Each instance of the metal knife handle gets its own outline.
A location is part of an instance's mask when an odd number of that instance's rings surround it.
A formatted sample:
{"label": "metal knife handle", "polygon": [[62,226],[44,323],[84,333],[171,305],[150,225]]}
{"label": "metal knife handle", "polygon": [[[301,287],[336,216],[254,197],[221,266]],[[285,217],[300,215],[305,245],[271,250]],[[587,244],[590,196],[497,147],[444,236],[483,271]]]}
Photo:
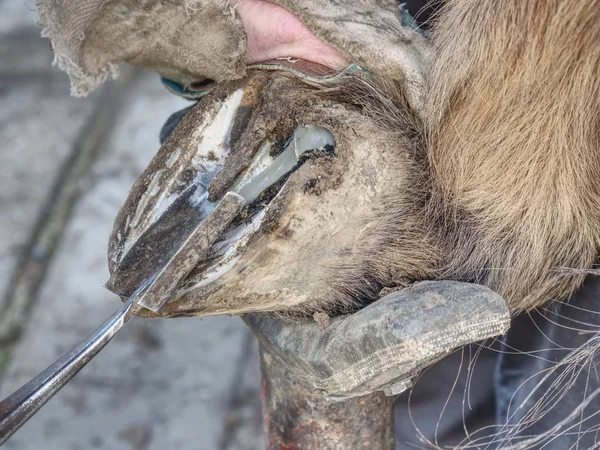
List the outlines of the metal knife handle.
{"label": "metal knife handle", "polygon": [[129,298],[122,308],[105,321],[99,328],[47,368],[0,403],[0,445],[10,438],[13,434],[94,357],[132,317],[131,313],[137,293]]}

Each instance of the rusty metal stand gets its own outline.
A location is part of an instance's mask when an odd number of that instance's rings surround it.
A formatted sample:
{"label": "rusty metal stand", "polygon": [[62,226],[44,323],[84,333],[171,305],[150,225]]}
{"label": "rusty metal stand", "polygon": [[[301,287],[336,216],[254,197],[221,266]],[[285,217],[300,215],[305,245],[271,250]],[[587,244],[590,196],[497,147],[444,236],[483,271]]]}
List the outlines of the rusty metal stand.
{"label": "rusty metal stand", "polygon": [[411,382],[421,369],[437,361],[456,348],[505,333],[511,323],[505,300],[486,288],[466,283],[440,281],[417,283],[406,289],[393,292],[353,314],[332,318],[328,326],[322,327],[314,321],[288,321],[264,314],[245,314],[243,319],[260,341],[261,350],[263,416],[268,450],[351,450],[367,448],[374,450],[395,450],[395,441],[393,408],[394,396],[411,386]]}
{"label": "rusty metal stand", "polygon": [[261,345],[261,362],[263,418],[268,450],[348,450],[368,448],[378,450],[395,450],[394,416],[393,409],[394,397],[388,397],[379,392],[343,400],[329,400],[323,393],[295,378],[284,363]]}

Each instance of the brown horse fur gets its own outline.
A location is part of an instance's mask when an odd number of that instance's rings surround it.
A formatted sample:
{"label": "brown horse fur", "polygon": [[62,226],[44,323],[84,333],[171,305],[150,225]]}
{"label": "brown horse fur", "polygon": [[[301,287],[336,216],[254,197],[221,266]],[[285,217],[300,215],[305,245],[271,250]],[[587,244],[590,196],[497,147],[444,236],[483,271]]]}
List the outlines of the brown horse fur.
{"label": "brown horse fur", "polygon": [[[533,308],[549,301],[566,299],[582,282],[586,272],[594,267],[600,248],[600,0],[505,1],[500,5],[496,0],[448,0],[440,11],[432,27],[436,55],[431,76],[427,108],[428,160],[429,182],[421,185],[430,189],[427,211],[430,232],[438,235],[437,274],[424,267],[422,272],[434,277],[472,281],[486,285],[503,295],[513,310],[519,311]],[[378,114],[380,124],[397,116],[398,103],[392,101],[392,88],[381,83],[375,87],[364,112]],[[402,253],[404,247],[393,257],[405,263],[411,256]],[[414,233],[415,249],[424,237]],[[399,121],[388,126],[393,129],[404,125]]]}
{"label": "brown horse fur", "polygon": [[432,222],[440,232],[441,254],[446,256],[440,266],[439,277],[469,280],[487,285],[504,296],[514,310],[525,310],[555,299],[566,299],[582,282],[585,270],[593,267],[600,248],[600,0],[554,0],[534,1],[512,0],[448,0],[433,26],[437,55],[432,75],[428,106],[429,155],[433,192],[430,211]]}
{"label": "brown horse fur", "polygon": [[[364,141],[390,159],[378,171],[378,183],[387,183],[387,193],[378,197],[370,213],[354,211],[357,220],[365,220],[365,231],[356,235],[350,253],[342,251],[343,245],[327,241],[327,236],[317,236],[338,249],[317,281],[300,284],[297,292],[289,289],[285,276],[274,277],[268,294],[281,300],[276,304],[257,287],[263,271],[276,276],[286,264],[250,257],[275,246],[298,267],[314,267],[317,263],[316,252],[307,251],[309,243],[300,244],[284,239],[295,214],[305,219],[314,210],[336,206],[340,197],[330,192],[337,201],[312,198],[304,191],[302,203],[287,205],[282,194],[272,209],[286,212],[274,224],[270,234],[245,256],[249,270],[221,277],[219,295],[228,300],[238,299],[242,309],[210,300],[202,291],[186,290],[185,299],[171,302],[165,315],[211,314],[255,309],[299,313],[348,311],[361,302],[376,299],[380,290],[411,281],[440,278],[478,282],[502,294],[516,312],[553,300],[567,299],[594,265],[600,248],[600,53],[600,0],[555,0],[533,1],[511,0],[447,0],[433,25],[434,60],[430,76],[427,104],[423,110],[392,75],[371,71],[378,79],[347,84],[336,89],[309,89],[295,99],[292,93],[303,83],[280,80],[290,89],[265,89],[258,115],[248,126],[261,130],[260,122],[275,116],[300,119],[311,111],[313,123],[339,121],[331,129],[340,144],[340,156]],[[181,147],[190,134],[186,130],[209,105],[206,99],[176,130],[160,152]],[[351,117],[368,129],[361,140]],[[395,182],[382,181],[393,165]],[[325,216],[332,223],[345,220],[328,212]],[[292,176],[289,191],[296,180],[302,173]],[[289,299],[282,294],[282,286],[290,292]],[[423,140],[424,119],[428,140]],[[300,225],[295,236],[304,235]]]}
{"label": "brown horse fur", "polygon": [[[377,265],[360,263],[366,274],[353,281],[342,277],[342,284],[363,295],[368,279],[390,284],[389,267],[399,267],[405,278],[417,277],[464,280],[484,284],[501,294],[515,311],[529,310],[552,300],[566,300],[581,284],[587,272],[594,267],[600,248],[600,0],[547,0],[543,1],[447,0],[432,25],[435,54],[430,82],[426,116],[428,164],[420,160],[421,151],[411,155],[421,174],[413,174],[419,185],[396,196],[406,204],[407,197],[420,198],[408,209],[402,205],[382,223],[427,222],[429,226],[423,230],[401,226],[381,231],[382,245],[389,245],[389,255]],[[406,101],[389,80],[381,79],[372,85],[344,90],[362,105],[364,115],[376,115],[377,122],[389,131],[407,129]],[[415,246],[395,245],[401,229],[405,241],[413,241]],[[341,290],[338,301],[361,297]],[[428,236],[437,234],[437,250],[432,250]],[[429,196],[425,206],[427,219],[423,220],[420,200]],[[366,255],[365,261],[370,261],[380,255]],[[407,147],[398,143],[398,152]],[[395,210],[393,203],[384,209]],[[419,141],[416,131],[412,140]]]}

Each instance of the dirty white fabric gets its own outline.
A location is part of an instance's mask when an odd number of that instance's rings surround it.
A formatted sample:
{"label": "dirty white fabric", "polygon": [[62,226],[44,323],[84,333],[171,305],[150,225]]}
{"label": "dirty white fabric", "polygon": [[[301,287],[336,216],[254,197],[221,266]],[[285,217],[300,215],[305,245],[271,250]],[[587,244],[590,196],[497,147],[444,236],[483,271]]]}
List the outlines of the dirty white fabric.
{"label": "dirty white fabric", "polygon": [[40,17],[39,24],[44,27],[42,36],[51,39],[55,57],[54,63],[70,76],[72,84],[71,95],[82,96],[86,94],[109,76],[116,77],[118,73],[118,67],[112,63],[107,63],[94,73],[87,73],[79,66],[79,53],[85,39],[85,32],[91,20],[106,0],[81,0],[77,2],[67,2],[59,0],[40,0],[37,4]]}
{"label": "dirty white fabric", "polygon": [[[124,61],[151,69],[170,79],[185,85],[208,78],[218,82],[242,78],[245,74],[246,35],[239,16],[226,0],[38,0],[41,24],[44,28],[44,35],[50,38],[56,54],[56,64],[68,73],[72,82],[72,94],[84,96],[109,77],[117,74],[117,63]],[[394,82],[404,91],[412,107],[417,111],[423,111],[426,69],[430,56],[430,49],[425,39],[415,30],[403,24],[401,11],[395,0],[306,0],[300,1],[272,0],[296,14],[314,33],[349,59],[389,82]]]}
{"label": "dirty white fabric", "polygon": [[55,63],[71,77],[72,95],[85,96],[109,77],[118,75],[117,64],[123,61],[148,68],[185,84],[207,77],[219,82],[243,77],[245,73],[246,36],[239,18],[224,0],[38,0],[37,4],[44,36],[50,38],[55,54]]}

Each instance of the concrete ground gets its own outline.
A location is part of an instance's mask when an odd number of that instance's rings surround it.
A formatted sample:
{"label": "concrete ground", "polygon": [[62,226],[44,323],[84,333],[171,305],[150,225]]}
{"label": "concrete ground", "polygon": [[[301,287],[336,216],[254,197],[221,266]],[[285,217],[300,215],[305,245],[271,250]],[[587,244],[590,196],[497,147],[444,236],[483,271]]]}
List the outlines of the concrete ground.
{"label": "concrete ground", "polygon": [[[121,305],[118,298],[102,287],[107,278],[106,247],[113,220],[131,185],[157,150],[159,129],[168,116],[188,103],[165,92],[155,74],[125,71],[119,82],[112,82],[87,99],[70,98],[67,76],[51,68],[52,56],[47,41],[39,37],[33,0],[0,0],[0,343],[0,397],[4,397],[24,383],[97,326]],[[6,449],[51,450],[103,449],[120,450],[165,450],[169,449],[246,450],[263,448],[260,408],[257,345],[239,318],[218,317],[206,319],[179,319],[156,321],[136,319],[87,367],[4,445]]]}

